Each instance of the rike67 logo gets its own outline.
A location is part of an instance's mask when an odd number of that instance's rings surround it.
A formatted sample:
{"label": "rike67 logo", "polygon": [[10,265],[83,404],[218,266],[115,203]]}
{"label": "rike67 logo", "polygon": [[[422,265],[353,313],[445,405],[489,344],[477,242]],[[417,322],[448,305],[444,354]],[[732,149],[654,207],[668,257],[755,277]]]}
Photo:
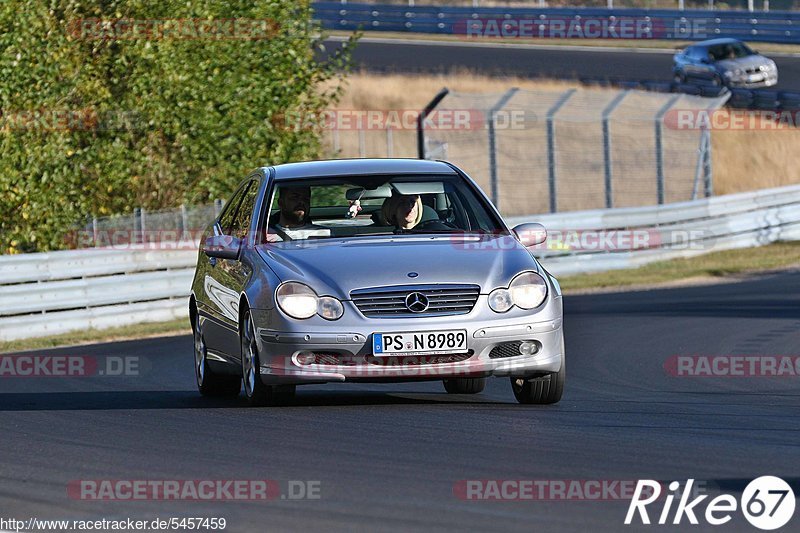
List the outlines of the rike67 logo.
{"label": "rike67 logo", "polygon": [[[709,495],[700,495],[690,500],[693,490],[694,479],[688,479],[683,489],[678,481],[669,482],[667,495],[662,495],[662,484],[654,480],[639,480],[625,518],[625,524],[629,526],[637,515],[642,524],[649,525],[651,520],[647,507],[657,501],[661,503],[663,496],[663,505],[655,523],[662,525],[668,524],[679,525],[685,517],[690,524],[698,525],[698,514],[707,523],[715,526],[728,523],[739,509],[750,524],[761,530],[775,530],[787,524],[792,518],[795,508],[795,495],[789,484],[781,478],[770,476],[762,476],[751,481],[743,491],[740,500],[729,494],[722,494],[704,503],[706,509],[701,513],[702,505]],[[677,496],[679,501],[672,512],[673,504]]]}

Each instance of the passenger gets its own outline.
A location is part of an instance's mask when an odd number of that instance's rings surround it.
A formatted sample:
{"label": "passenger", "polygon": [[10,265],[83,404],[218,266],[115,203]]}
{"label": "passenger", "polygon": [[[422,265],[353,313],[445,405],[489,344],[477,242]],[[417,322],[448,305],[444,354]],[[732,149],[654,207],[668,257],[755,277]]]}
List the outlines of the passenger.
{"label": "passenger", "polygon": [[422,219],[423,213],[423,206],[419,195],[405,195],[395,194],[385,200],[382,207],[382,215],[388,224],[397,226],[400,229],[411,229],[418,225]]}
{"label": "passenger", "polygon": [[330,237],[330,230],[312,223],[309,215],[311,194],[310,187],[284,187],[279,187],[277,203],[280,211],[270,218],[270,227],[279,231],[269,232],[267,238],[268,242],[275,242],[283,239],[282,234],[287,236],[293,240],[300,239],[306,239],[310,237]]}

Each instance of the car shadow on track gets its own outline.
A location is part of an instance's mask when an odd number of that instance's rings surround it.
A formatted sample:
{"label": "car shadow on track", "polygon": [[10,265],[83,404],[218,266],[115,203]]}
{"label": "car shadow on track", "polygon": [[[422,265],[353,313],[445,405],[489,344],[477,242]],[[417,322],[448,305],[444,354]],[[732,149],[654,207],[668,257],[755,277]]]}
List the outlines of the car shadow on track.
{"label": "car shadow on track", "polygon": [[[81,392],[0,393],[0,411],[122,410],[137,409],[196,409],[219,408],[248,408],[245,397],[229,398],[206,398],[193,391],[94,391]],[[485,396],[468,396],[428,393],[360,391],[356,392],[305,391],[299,393],[294,401],[289,405],[273,407],[276,409],[290,409],[294,407],[374,406],[379,405],[445,405],[462,404],[507,405]]]}

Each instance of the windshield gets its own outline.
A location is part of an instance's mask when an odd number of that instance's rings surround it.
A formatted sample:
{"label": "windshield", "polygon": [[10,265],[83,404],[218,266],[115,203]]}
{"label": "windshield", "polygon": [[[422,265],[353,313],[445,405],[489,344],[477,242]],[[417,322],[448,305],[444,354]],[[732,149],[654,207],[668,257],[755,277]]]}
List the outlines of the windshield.
{"label": "windshield", "polygon": [[267,242],[352,237],[375,235],[458,233],[500,233],[505,231],[500,221],[468,183],[459,176],[426,175],[398,176],[351,176],[308,180],[279,181],[272,189],[266,238]]}
{"label": "windshield", "polygon": [[709,47],[709,54],[713,60],[717,61],[721,60],[742,58],[754,54],[752,50],[743,43],[739,42],[733,42]]}

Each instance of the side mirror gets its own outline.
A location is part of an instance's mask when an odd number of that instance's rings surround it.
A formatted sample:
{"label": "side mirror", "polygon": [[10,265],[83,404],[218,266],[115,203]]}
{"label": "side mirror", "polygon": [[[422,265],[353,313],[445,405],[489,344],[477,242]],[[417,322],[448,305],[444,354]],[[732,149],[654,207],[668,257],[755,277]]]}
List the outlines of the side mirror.
{"label": "side mirror", "polygon": [[543,225],[538,223],[525,223],[517,226],[512,230],[514,232],[522,244],[526,247],[537,245],[545,242],[547,238],[547,231]]}
{"label": "side mirror", "polygon": [[226,259],[238,259],[240,252],[242,241],[235,237],[227,235],[217,235],[206,238],[203,250],[208,257]]}

